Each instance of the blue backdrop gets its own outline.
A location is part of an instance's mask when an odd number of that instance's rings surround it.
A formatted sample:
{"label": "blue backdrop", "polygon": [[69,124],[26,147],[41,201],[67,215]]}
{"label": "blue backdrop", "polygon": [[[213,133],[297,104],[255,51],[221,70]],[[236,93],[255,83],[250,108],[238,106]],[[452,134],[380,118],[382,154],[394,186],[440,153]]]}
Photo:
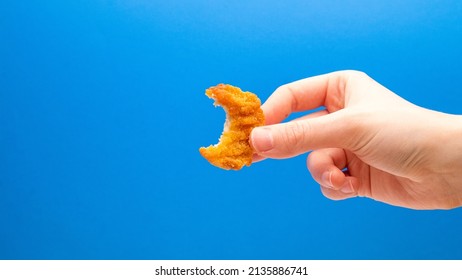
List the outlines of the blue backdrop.
{"label": "blue backdrop", "polygon": [[462,43],[462,1],[381,1],[170,1],[122,0],[38,1],[1,1],[0,32],[0,259],[361,259],[462,259],[462,209],[447,211],[416,211],[394,207],[363,198],[337,202],[326,199],[306,170],[305,155],[285,160],[267,160],[238,172],[221,170],[212,166],[199,155],[198,147],[216,143],[223,127],[224,112],[204,95],[205,88],[223,82],[257,93],[263,101],[280,85],[302,78],[341,69],[356,69],[364,71],[395,92],[420,106],[461,115]]}

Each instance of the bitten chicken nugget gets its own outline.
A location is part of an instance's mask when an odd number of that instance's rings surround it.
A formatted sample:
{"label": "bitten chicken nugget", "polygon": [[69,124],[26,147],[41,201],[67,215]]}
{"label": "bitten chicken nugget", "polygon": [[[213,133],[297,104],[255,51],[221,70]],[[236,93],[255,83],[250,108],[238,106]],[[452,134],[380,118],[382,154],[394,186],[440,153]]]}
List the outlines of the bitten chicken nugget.
{"label": "bitten chicken nugget", "polygon": [[208,160],[211,164],[226,170],[232,169],[237,170],[241,169],[244,165],[251,166],[252,160],[253,150],[250,145],[249,140],[250,133],[253,128],[264,124],[264,114],[260,107],[261,103],[260,99],[254,94],[250,92],[243,92],[240,88],[224,84],[220,84],[206,90],[206,95],[215,100],[214,106],[222,106],[226,113],[226,119],[223,132],[219,140],[218,144],[207,147],[201,147],[199,150],[202,156]]}

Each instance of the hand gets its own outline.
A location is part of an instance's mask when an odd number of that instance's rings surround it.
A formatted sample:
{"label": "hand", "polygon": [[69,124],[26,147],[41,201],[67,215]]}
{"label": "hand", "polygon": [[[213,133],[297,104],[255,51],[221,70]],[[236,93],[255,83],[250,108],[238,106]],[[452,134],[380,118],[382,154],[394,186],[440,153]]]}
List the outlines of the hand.
{"label": "hand", "polygon": [[[313,177],[321,186],[322,193],[327,197],[336,200],[360,196],[367,197],[393,205],[417,209],[449,209],[462,205],[462,117],[428,110],[412,104],[382,86],[363,73],[354,71],[342,71],[309,78],[279,87],[262,106],[266,119],[266,125],[254,129],[251,134],[250,142],[257,154],[254,161],[270,158],[280,159],[292,157],[312,150],[307,159],[307,166]],[[281,123],[290,113],[315,109],[322,106],[324,109],[289,122]]]}

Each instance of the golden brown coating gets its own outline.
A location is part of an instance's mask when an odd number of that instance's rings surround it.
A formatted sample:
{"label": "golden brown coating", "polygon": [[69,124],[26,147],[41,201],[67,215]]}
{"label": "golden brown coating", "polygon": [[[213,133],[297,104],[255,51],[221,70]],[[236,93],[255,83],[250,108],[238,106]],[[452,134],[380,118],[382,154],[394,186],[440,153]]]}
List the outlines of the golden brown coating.
{"label": "golden brown coating", "polygon": [[220,84],[206,90],[206,95],[215,100],[214,106],[222,106],[226,113],[226,119],[223,132],[219,140],[218,144],[207,147],[201,147],[199,150],[202,156],[208,160],[213,165],[228,170],[230,169],[237,170],[241,169],[244,165],[251,166],[253,151],[249,143],[249,139],[250,133],[253,128],[264,124],[264,114],[260,107],[261,105],[260,99],[254,94],[250,92],[243,92],[240,88],[224,84]]}

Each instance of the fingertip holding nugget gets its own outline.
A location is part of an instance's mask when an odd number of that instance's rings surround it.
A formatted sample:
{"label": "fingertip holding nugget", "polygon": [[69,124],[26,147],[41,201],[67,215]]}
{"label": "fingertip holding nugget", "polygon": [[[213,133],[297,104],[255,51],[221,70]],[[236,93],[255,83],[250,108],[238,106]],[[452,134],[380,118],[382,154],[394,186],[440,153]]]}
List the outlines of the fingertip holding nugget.
{"label": "fingertip holding nugget", "polygon": [[215,100],[214,105],[223,107],[226,113],[226,119],[223,131],[218,144],[207,147],[201,147],[199,150],[202,156],[206,159],[213,165],[226,170],[240,170],[244,165],[250,166],[252,162],[253,149],[250,147],[249,138],[250,134],[253,128],[264,124],[264,114],[260,107],[261,103],[260,99],[254,94],[250,92],[243,92],[240,88],[225,84],[220,84],[206,90],[206,95]]}

